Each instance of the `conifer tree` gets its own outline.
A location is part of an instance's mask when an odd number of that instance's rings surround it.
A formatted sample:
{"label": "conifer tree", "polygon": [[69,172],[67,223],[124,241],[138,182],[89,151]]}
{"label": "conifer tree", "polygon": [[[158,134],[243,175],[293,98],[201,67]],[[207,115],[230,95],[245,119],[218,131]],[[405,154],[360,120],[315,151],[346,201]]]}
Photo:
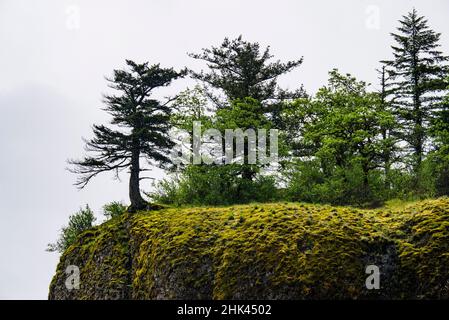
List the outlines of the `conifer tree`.
{"label": "conifer tree", "polygon": [[104,96],[105,109],[112,117],[111,123],[116,128],[103,125],[93,125],[94,138],[86,141],[86,150],[94,155],[87,156],[80,160],[69,160],[73,167],[69,170],[80,175],[76,185],[80,188],[85,187],[92,178],[103,172],[111,171],[115,172],[117,177],[119,172],[128,168],[130,173],[129,188],[129,196],[131,204],[129,211],[131,212],[145,208],[146,204],[140,193],[140,181],[146,178],[140,176],[140,172],[149,170],[141,166],[140,159],[145,158],[149,165],[154,165],[162,167],[170,161],[168,153],[173,144],[169,137],[168,132],[170,128],[169,122],[171,110],[167,104],[151,98],[154,89],[167,86],[175,79],[182,76],[184,72],[177,72],[170,68],[162,68],[157,64],[149,66],[148,63],[138,64],[127,59],[128,70],[114,70],[113,77],[109,80],[109,86],[120,93]]}
{"label": "conifer tree", "polygon": [[[243,101],[252,101],[261,107],[251,109],[256,113],[249,117],[256,119],[265,118],[272,123],[272,128],[283,129],[284,125],[280,117],[285,106],[285,101],[295,99],[306,95],[302,87],[294,91],[285,90],[279,87],[278,82],[279,77],[293,70],[302,64],[302,59],[284,62],[273,60],[273,56],[270,52],[270,47],[262,48],[259,43],[246,41],[240,36],[235,39],[225,38],[220,46],[203,49],[201,53],[190,53],[189,56],[195,59],[206,61],[208,69],[199,72],[189,71],[193,78],[198,80],[205,84],[205,92],[217,109],[231,109]],[[252,180],[255,176],[255,172],[251,170],[243,175],[245,179]],[[241,119],[235,119],[237,123]],[[240,128],[244,130],[249,128]]]}
{"label": "conifer tree", "polygon": [[[398,135],[399,129],[396,122],[392,121],[391,117],[386,121],[380,121],[380,130],[382,151],[380,156],[384,171],[385,187],[387,191],[390,187],[390,170],[392,165],[397,159],[397,153],[399,149],[398,144]],[[394,102],[394,96],[392,96],[391,81],[391,74],[386,65],[384,63],[378,71],[379,75],[379,82],[380,88],[378,92],[379,100],[378,110],[394,117],[396,117],[392,109],[392,106]]]}
{"label": "conifer tree", "polygon": [[434,113],[438,108],[442,96],[441,91],[445,89],[445,83],[444,78],[447,71],[447,67],[444,62],[449,58],[443,55],[439,48],[440,33],[435,32],[429,28],[427,20],[413,9],[410,13],[403,17],[398,28],[398,33],[391,34],[396,43],[392,46],[394,59],[388,61],[384,61],[391,70],[391,74],[394,80],[392,88],[396,98],[394,105],[399,116],[402,128],[401,138],[405,140],[412,151],[411,164],[416,179],[419,172],[422,160],[425,154],[425,148],[428,137],[428,130],[430,121]]}
{"label": "conifer tree", "polygon": [[199,72],[191,71],[191,75],[195,78],[205,83],[208,87],[222,90],[227,98],[225,102],[208,90],[208,94],[218,107],[229,106],[231,101],[238,99],[243,99],[250,97],[259,101],[267,106],[270,102],[272,107],[280,100],[299,97],[304,95],[302,88],[294,92],[281,89],[278,85],[278,77],[291,71],[302,64],[302,59],[282,63],[281,61],[270,61],[274,57],[270,52],[270,46],[261,51],[259,42],[252,43],[245,41],[240,36],[233,40],[226,38],[219,47],[213,47],[209,49],[203,49],[201,53],[190,53],[189,56],[195,59],[202,60],[207,63],[209,70]]}

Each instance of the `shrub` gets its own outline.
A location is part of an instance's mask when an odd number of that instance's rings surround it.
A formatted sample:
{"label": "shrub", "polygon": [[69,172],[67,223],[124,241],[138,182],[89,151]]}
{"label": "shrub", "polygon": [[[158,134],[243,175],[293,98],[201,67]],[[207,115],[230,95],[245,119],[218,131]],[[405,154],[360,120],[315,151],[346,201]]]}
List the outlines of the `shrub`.
{"label": "shrub", "polygon": [[47,251],[52,252],[64,252],[71,244],[75,242],[76,238],[82,233],[87,230],[92,228],[95,220],[96,220],[92,211],[88,205],[84,209],[82,208],[77,212],[69,217],[69,221],[67,226],[62,228],[61,232],[58,239],[56,243],[52,243],[48,244]]}
{"label": "shrub", "polygon": [[334,167],[330,172],[324,173],[318,160],[297,162],[290,171],[284,174],[288,179],[286,194],[287,200],[296,201],[301,201],[313,203],[325,203],[337,205],[350,205],[369,206],[375,203],[381,204],[386,198],[385,183],[380,172],[375,170],[371,171],[368,177],[368,188],[364,183],[363,172],[360,166],[356,161],[345,168]]}
{"label": "shrub", "polygon": [[123,214],[127,211],[127,206],[120,202],[114,201],[103,206],[103,215],[109,219],[117,217]]}
{"label": "shrub", "polygon": [[279,198],[274,177],[258,175],[254,180],[243,179],[239,174],[240,167],[233,165],[225,165],[223,166],[190,166],[183,172],[179,178],[174,178],[170,180],[164,180],[157,185],[156,192],[150,195],[153,201],[165,204],[173,204],[178,206],[187,205],[224,205],[254,202],[264,202],[275,201]]}

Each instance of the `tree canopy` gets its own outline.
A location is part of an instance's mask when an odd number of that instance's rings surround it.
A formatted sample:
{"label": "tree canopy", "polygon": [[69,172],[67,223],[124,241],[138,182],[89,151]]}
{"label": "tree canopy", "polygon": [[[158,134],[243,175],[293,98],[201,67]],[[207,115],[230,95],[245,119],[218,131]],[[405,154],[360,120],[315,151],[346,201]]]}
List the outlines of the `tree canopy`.
{"label": "tree canopy", "polygon": [[85,187],[92,178],[103,172],[114,171],[117,177],[120,171],[128,168],[130,172],[129,195],[131,203],[130,212],[141,209],[146,206],[140,192],[140,181],[145,178],[140,176],[141,172],[149,169],[141,166],[140,159],[145,158],[149,165],[162,166],[170,162],[168,153],[173,144],[169,137],[169,123],[171,112],[170,106],[150,97],[155,88],[167,86],[174,80],[182,76],[185,72],[177,72],[170,68],[161,68],[159,64],[151,65],[147,63],[138,64],[130,60],[126,60],[128,69],[122,70],[114,70],[112,78],[108,79],[109,87],[119,92],[118,94],[104,95],[105,110],[113,117],[110,123],[113,127],[108,127],[104,125],[93,125],[94,138],[86,140],[86,150],[91,154],[80,160],[70,160],[71,170],[79,175],[77,185],[81,188]]}

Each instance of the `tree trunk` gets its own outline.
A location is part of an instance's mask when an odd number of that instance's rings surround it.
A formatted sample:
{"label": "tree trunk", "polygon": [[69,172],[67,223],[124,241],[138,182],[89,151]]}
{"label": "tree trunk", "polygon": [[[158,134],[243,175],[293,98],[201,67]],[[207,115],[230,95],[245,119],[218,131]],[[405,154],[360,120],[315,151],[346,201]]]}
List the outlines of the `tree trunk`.
{"label": "tree trunk", "polygon": [[369,201],[371,198],[371,191],[369,183],[369,171],[370,171],[368,163],[364,162],[362,165],[363,175],[363,196],[365,201]]}
{"label": "tree trunk", "polygon": [[140,165],[139,161],[140,153],[139,149],[132,152],[131,163],[130,173],[129,190],[129,195],[131,204],[127,211],[131,212],[135,212],[139,210],[143,210],[145,208],[146,204],[140,193],[140,176],[139,178],[140,170]]}
{"label": "tree trunk", "polygon": [[419,78],[420,76],[418,66],[418,58],[416,52],[413,56],[412,64],[413,74],[413,86],[412,90],[413,94],[413,118],[414,124],[413,137],[414,143],[413,147],[415,152],[413,162],[414,181],[415,189],[417,188],[419,182],[418,178],[422,160],[423,148],[423,117],[421,105],[421,94],[419,91]]}
{"label": "tree trunk", "polygon": [[[389,194],[391,186],[390,181],[390,169],[391,147],[389,144],[388,147],[384,147],[382,154],[384,169],[384,176],[385,180],[384,181],[384,186],[385,190],[388,190],[388,194]],[[383,129],[382,133],[382,137],[383,141],[386,141],[388,137],[387,130]]]}

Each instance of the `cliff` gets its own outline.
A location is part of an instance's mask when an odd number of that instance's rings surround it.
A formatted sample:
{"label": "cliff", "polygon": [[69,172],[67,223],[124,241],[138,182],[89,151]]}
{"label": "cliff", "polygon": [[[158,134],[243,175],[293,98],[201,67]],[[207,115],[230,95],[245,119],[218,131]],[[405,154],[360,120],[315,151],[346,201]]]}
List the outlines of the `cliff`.
{"label": "cliff", "polygon": [[[406,207],[369,210],[297,203],[263,204],[215,208],[167,209],[120,216],[83,233],[73,245],[62,255],[50,288],[49,299],[339,299],[343,298],[356,299],[449,298],[449,198],[442,198],[415,203]],[[367,265],[377,265],[380,270],[380,290],[368,290],[365,285]],[[80,288],[68,290],[65,285],[67,276],[65,272],[68,265],[77,265],[80,271]]]}

